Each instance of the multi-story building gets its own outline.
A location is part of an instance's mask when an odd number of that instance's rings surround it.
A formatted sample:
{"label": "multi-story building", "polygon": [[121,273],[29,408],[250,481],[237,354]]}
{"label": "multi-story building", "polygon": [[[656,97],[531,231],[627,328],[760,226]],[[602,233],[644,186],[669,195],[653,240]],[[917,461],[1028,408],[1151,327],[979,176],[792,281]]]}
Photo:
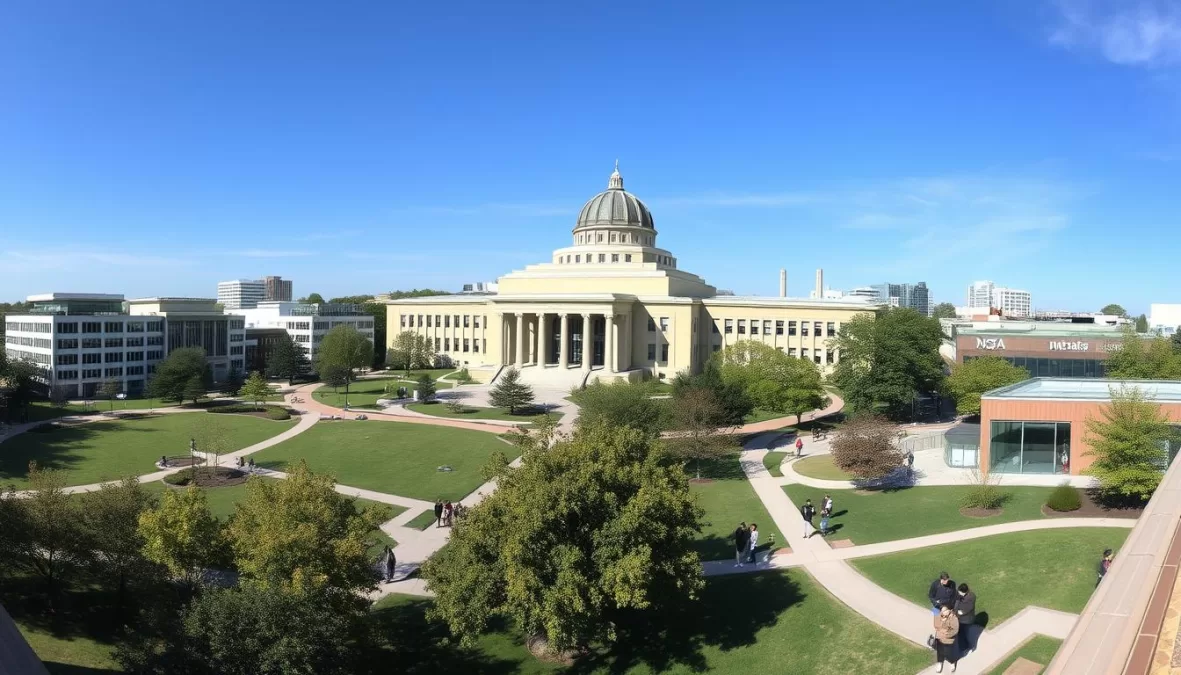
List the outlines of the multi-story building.
{"label": "multi-story building", "polygon": [[245,319],[247,331],[256,339],[263,334],[254,334],[257,329],[283,328],[295,343],[301,346],[310,360],[314,361],[320,342],[331,329],[339,325],[351,325],[370,340],[374,340],[374,320],[372,316],[364,312],[361,305],[329,303],[321,304],[305,304],[293,302],[264,302],[252,309],[245,309],[240,312]]}
{"label": "multi-story building", "polygon": [[967,291],[966,306],[970,308],[986,308],[992,306],[993,291],[995,287],[994,282],[985,280],[986,281],[977,281],[970,285]]}
{"label": "multi-story building", "polygon": [[633,379],[674,376],[679,371],[698,371],[713,352],[741,340],[758,340],[827,370],[840,360],[833,341],[841,326],[858,315],[875,311],[879,305],[862,298],[825,299],[821,274],[817,273],[816,299],[726,296],[694,274],[684,271],[670,251],[657,247],[653,216],[640,200],[625,190],[618,170],[610,176],[608,189],[591,198],[582,209],[573,228],[571,245],[555,250],[549,263],[533,265],[498,278],[496,294],[478,295],[463,294],[387,301],[390,345],[400,331],[413,331],[426,337],[437,353],[449,356],[453,362],[468,366],[474,379],[489,380],[506,365],[520,366],[525,380],[565,388],[594,379]]}
{"label": "multi-story building", "polygon": [[238,280],[218,282],[217,297],[219,303],[227,310],[236,310],[256,307],[258,303],[266,300],[267,288],[263,281],[242,279]]}
{"label": "multi-story building", "polygon": [[929,297],[929,291],[924,281],[916,284],[902,283],[887,283],[871,286],[875,291],[879,300],[892,306],[914,309],[926,317],[930,314]]}
{"label": "multi-story building", "polygon": [[53,293],[28,297],[33,306],[27,314],[6,316],[5,352],[9,359],[30,361],[40,368],[39,382],[47,389],[57,389],[69,398],[92,397],[104,381],[119,381],[123,392],[133,395],[141,394],[159,362],[172,350],[180,347],[199,346],[204,348],[216,383],[225,380],[232,369],[242,370],[244,356],[240,345],[244,339],[242,319],[218,310],[213,299],[156,298],[130,301],[125,311],[123,295]]}
{"label": "multi-story building", "polygon": [[1027,291],[1001,287],[995,287],[993,291],[991,306],[1000,310],[1003,317],[1022,318],[1032,315],[1031,294]]}
{"label": "multi-story building", "polygon": [[288,280],[284,280],[279,276],[265,276],[262,281],[265,288],[265,302],[289,301],[288,302],[292,300],[292,281]]}

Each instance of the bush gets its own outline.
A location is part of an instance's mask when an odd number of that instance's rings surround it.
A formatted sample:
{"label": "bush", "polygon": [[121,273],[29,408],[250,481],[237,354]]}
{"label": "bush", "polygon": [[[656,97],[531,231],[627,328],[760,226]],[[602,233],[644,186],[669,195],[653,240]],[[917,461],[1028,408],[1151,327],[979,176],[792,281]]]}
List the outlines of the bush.
{"label": "bush", "polygon": [[163,479],[164,482],[170,485],[179,486],[187,486],[192,482],[193,476],[193,468],[187,468],[180,471],[166,475]]}
{"label": "bush", "polygon": [[28,432],[35,433],[49,433],[61,428],[59,424],[50,422],[52,423],[45,423],[37,425],[28,429]]}
{"label": "bush", "polygon": [[291,414],[285,409],[277,407],[266,407],[266,415],[268,419],[275,420],[287,420],[291,419]]}
{"label": "bush", "polygon": [[225,413],[229,414],[238,413],[250,413],[265,412],[268,418],[274,420],[287,420],[291,418],[290,414],[284,407],[271,405],[259,406],[251,404],[230,404],[211,407],[207,409],[207,412],[214,413]]}
{"label": "bush", "polygon": [[1010,494],[1003,491],[997,485],[989,483],[980,483],[969,487],[962,497],[960,506],[964,508],[990,509],[999,509],[1009,500]]}
{"label": "bush", "polygon": [[1066,512],[1078,510],[1082,506],[1080,494],[1078,490],[1067,483],[1063,483],[1052,490],[1049,495],[1046,502],[1046,506],[1054,511],[1061,512]]}

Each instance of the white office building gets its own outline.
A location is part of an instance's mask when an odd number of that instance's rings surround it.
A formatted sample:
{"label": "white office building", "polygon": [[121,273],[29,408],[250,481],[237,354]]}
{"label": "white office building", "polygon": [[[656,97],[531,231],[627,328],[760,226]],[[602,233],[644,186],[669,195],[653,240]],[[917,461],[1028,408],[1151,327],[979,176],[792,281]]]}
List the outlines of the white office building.
{"label": "white office building", "polygon": [[1162,335],[1171,336],[1181,327],[1181,304],[1159,303],[1151,303],[1148,319],[1150,329]]}
{"label": "white office building", "polygon": [[992,281],[976,281],[968,287],[966,305],[970,308],[986,308],[992,306],[993,297],[993,293],[995,286]]}
{"label": "white office building", "polygon": [[125,302],[121,294],[52,293],[27,297],[33,307],[27,314],[5,316],[5,351],[9,360],[29,360],[41,370],[38,379],[47,390],[57,389],[70,399],[93,397],[103,382],[113,380],[120,383],[122,392],[132,395],[142,394],[157,365],[172,349],[195,346],[203,347],[216,383],[225,380],[233,369],[242,370],[244,361],[244,325],[241,317],[226,314],[216,308],[213,299],[171,298],[149,298]]}
{"label": "white office building", "polygon": [[262,280],[249,280],[242,279],[238,280],[218,282],[217,290],[217,300],[226,310],[237,310],[257,307],[258,303],[266,301],[266,283]]}
{"label": "white office building", "polygon": [[991,306],[999,309],[1003,316],[1011,318],[1024,318],[1032,315],[1031,294],[1027,291],[1001,287],[995,287],[993,291]]}
{"label": "white office building", "polygon": [[294,302],[261,302],[255,308],[242,310],[238,313],[244,316],[247,329],[283,328],[297,345],[301,346],[310,360],[314,360],[319,345],[330,330],[339,325],[351,325],[372,342],[374,338],[374,317],[364,312],[360,305],[331,303],[319,304],[305,304]]}

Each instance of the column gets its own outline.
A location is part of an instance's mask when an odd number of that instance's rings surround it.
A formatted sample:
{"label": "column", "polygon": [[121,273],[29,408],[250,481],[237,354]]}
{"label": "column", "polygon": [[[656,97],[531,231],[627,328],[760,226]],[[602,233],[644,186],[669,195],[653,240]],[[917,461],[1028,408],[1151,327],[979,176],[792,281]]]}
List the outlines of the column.
{"label": "column", "polygon": [[546,342],[545,337],[547,333],[546,324],[546,313],[538,313],[536,321],[535,362],[539,366],[544,366],[546,358],[545,351]]}
{"label": "column", "polygon": [[611,313],[605,315],[605,341],[604,366],[606,371],[612,373],[617,372],[617,364],[615,358],[615,327],[613,309]]}
{"label": "column", "polygon": [[515,359],[514,363],[517,368],[521,368],[524,364],[525,347],[526,341],[524,331],[524,314],[519,312],[516,315],[515,354]]}
{"label": "column", "polygon": [[582,361],[581,367],[583,371],[588,371],[591,369],[593,357],[593,336],[591,318],[592,314],[583,314]]}
{"label": "column", "polygon": [[564,313],[560,315],[560,335],[559,358],[559,367],[565,369],[569,367],[569,316]]}

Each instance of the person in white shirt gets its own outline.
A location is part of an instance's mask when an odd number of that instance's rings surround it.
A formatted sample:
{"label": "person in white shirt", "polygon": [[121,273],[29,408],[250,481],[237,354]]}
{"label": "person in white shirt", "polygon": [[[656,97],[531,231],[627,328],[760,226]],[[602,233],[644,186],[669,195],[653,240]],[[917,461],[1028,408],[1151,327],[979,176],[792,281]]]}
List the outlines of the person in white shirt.
{"label": "person in white shirt", "polygon": [[749,530],[749,557],[748,562],[752,563],[752,564],[756,562],[756,555],[758,536],[757,524],[751,523]]}

